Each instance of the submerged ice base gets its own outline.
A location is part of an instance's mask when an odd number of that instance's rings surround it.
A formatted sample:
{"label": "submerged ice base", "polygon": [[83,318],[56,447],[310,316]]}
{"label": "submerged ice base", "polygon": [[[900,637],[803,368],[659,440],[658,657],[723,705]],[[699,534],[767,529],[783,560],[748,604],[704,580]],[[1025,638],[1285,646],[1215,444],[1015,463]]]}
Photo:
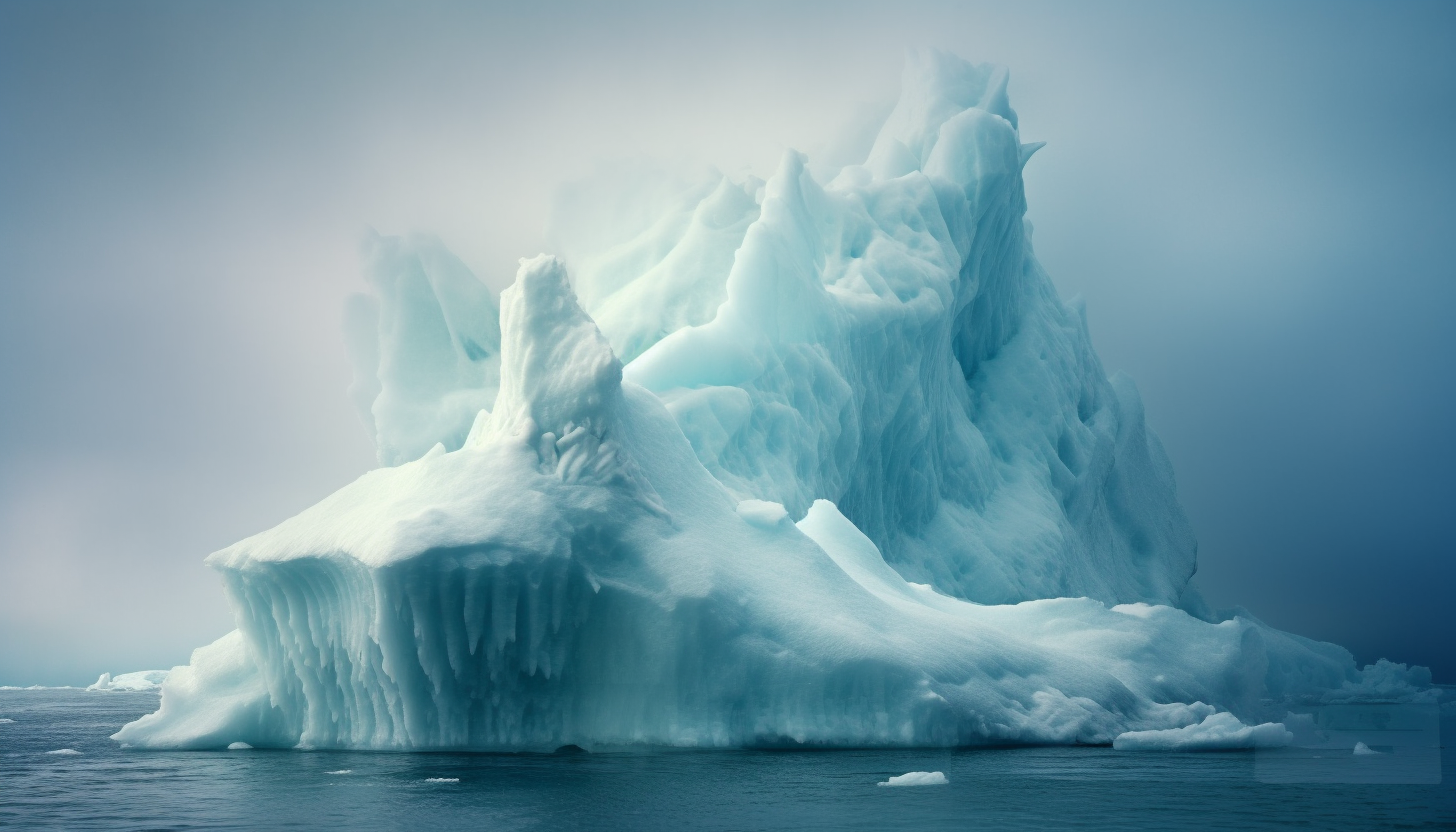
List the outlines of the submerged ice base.
{"label": "submerged ice base", "polygon": [[1080,312],[1062,303],[1031,253],[1020,170],[1037,146],[1021,144],[1002,71],[929,52],[910,60],[901,100],[859,165],[820,170],[791,150],[768,183],[719,177],[622,194],[599,182],[570,190],[550,234],[567,261],[544,255],[526,262],[497,305],[461,264],[432,239],[375,240],[370,257],[377,297],[351,302],[348,335],[360,368],[353,390],[385,464],[284,524],[214,554],[240,626],[168,676],[159,711],[122,728],[115,739],[138,748],[307,747],[548,750],[563,746],[936,745],[1205,741],[1283,731],[1262,718],[1271,701],[1372,684],[1343,649],[1281,633],[1241,617],[1216,622],[1188,588],[1196,548],[1161,447],[1147,430],[1132,382],[1104,375]]}

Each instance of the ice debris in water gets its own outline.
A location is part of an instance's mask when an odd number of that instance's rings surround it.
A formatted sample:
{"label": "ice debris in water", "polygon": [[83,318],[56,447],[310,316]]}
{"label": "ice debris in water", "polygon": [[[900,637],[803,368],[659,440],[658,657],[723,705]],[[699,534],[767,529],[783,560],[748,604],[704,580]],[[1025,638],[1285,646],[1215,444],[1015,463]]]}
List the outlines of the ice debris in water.
{"label": "ice debris in water", "polygon": [[351,393],[375,439],[381,465],[292,519],[214,554],[239,626],[166,678],[159,708],[114,735],[134,747],[456,748],[548,751],[565,746],[948,746],[993,743],[1214,744],[1264,741],[1284,729],[1261,719],[1271,702],[1341,689],[1399,695],[1421,679],[1386,667],[1358,671],[1348,651],[1283,633],[1244,617],[1215,618],[1190,588],[1196,542],[1175,493],[1172,470],[1127,376],[1108,377],[1092,347],[1082,308],[1062,302],[1032,253],[1021,170],[1039,145],[1022,143],[1004,69],[927,51],[908,60],[900,99],[871,142],[814,166],[790,150],[770,180],[609,174],[564,190],[547,235],[562,254],[527,259],[498,301],[437,239],[372,237],[366,252],[372,294],[350,301],[347,332],[358,370]]}
{"label": "ice debris in water", "polygon": [[245,742],[240,741],[236,741],[231,743],[227,746],[227,750],[249,750],[253,749],[253,746]]}
{"label": "ice debris in water", "polygon": [[460,782],[460,778],[433,777],[431,778],[425,778],[425,782],[432,783],[456,783]]}
{"label": "ice debris in water", "polygon": [[0,718],[0,724],[13,724],[15,720],[8,718]]}
{"label": "ice debris in water", "polygon": [[325,774],[330,775],[345,775],[353,773],[351,769],[343,769],[345,770],[326,771]]}
{"label": "ice debris in water", "polygon": [[122,692],[153,691],[158,690],[169,674],[168,670],[152,670],[119,674],[114,677],[109,673],[102,673],[96,682],[85,689],[89,691],[115,691]]}
{"label": "ice debris in water", "polygon": [[1353,751],[1353,755],[1358,756],[1382,755],[1384,752],[1377,751],[1369,747],[1363,742],[1357,742],[1354,747]]}
{"label": "ice debris in water", "polygon": [[64,748],[45,752],[46,755],[67,756],[73,756],[83,754],[79,751],[71,748]]}
{"label": "ice debris in water", "polygon": [[1382,658],[1374,664],[1366,666],[1358,679],[1347,680],[1339,688],[1322,693],[1321,701],[1327,703],[1382,702],[1437,702],[1441,691],[1433,685],[1429,668],[1396,663]]}
{"label": "ice debris in water", "polygon": [[1196,724],[1174,729],[1136,731],[1121,734],[1113,741],[1114,749],[1122,751],[1208,751],[1281,747],[1289,745],[1295,736],[1280,723],[1266,723],[1250,726],[1244,724],[1231,713],[1213,713]]}
{"label": "ice debris in water", "polygon": [[915,771],[901,775],[889,777],[886,781],[879,782],[876,786],[887,787],[941,785],[948,785],[948,780],[942,772],[933,772]]}

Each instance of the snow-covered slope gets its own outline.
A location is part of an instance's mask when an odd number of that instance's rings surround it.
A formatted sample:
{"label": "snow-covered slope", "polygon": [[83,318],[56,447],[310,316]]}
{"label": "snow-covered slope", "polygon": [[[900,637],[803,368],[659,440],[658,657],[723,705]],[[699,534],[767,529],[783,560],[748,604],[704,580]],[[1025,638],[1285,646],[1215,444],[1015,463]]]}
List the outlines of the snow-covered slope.
{"label": "snow-covered slope", "polygon": [[865,160],[820,183],[792,150],[767,184],[710,176],[680,187],[662,178],[611,199],[612,182],[583,185],[552,231],[571,265],[546,255],[525,262],[498,307],[450,255],[431,240],[378,240],[373,275],[379,299],[356,301],[350,329],[362,362],[354,393],[371,419],[385,464],[284,524],[215,554],[240,626],[167,678],[160,711],[123,728],[117,740],[142,747],[558,748],[625,745],[1109,743],[1120,734],[1216,723],[1228,735],[1266,719],[1267,701],[1362,683],[1349,654],[1238,618],[1211,622],[1187,590],[1195,543],[1130,381],[1105,377],[1079,313],[1063,304],[1031,254],[1020,173],[1033,148],[1020,143],[1003,71],[928,52],[909,61],[902,97]]}

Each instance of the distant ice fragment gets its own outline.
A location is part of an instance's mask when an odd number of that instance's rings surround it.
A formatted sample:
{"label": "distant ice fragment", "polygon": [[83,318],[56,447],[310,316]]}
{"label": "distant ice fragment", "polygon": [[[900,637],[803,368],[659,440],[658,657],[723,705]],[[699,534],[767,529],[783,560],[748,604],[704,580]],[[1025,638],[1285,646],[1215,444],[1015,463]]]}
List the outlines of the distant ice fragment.
{"label": "distant ice fragment", "polygon": [[45,752],[47,755],[68,756],[80,755],[83,752],[70,748],[64,748]]}
{"label": "distant ice fragment", "polygon": [[352,773],[352,769],[345,769],[341,770],[329,771],[324,772],[325,774],[330,775],[346,775]]}
{"label": "distant ice fragment", "polygon": [[10,724],[14,723],[14,720],[9,718],[0,718],[0,724]]}
{"label": "distant ice fragment", "polygon": [[102,673],[96,682],[85,689],[89,691],[105,691],[128,692],[153,691],[158,690],[169,674],[169,670],[148,670],[120,674],[114,677],[109,673]]}
{"label": "distant ice fragment", "polygon": [[460,782],[460,778],[434,777],[432,778],[426,778],[424,782],[433,783],[456,783]]}
{"label": "distant ice fragment", "polygon": [[245,742],[238,741],[230,743],[227,747],[227,750],[252,750],[253,746]]}
{"label": "distant ice fragment", "polygon": [[915,771],[900,775],[891,777],[887,780],[877,783],[878,786],[887,787],[911,786],[948,785],[948,780],[944,774],[938,771],[934,772]]}
{"label": "distant ice fragment", "polygon": [[1325,692],[1320,699],[1325,703],[1398,702],[1437,701],[1440,689],[1433,687],[1431,673],[1427,667],[1408,665],[1381,659],[1372,665],[1367,665],[1357,679],[1348,680],[1337,689]]}
{"label": "distant ice fragment", "polygon": [[1202,722],[1174,729],[1137,731],[1121,733],[1114,741],[1114,749],[1122,751],[1206,751],[1280,747],[1289,745],[1295,736],[1280,723],[1267,723],[1251,726],[1245,725],[1231,713],[1221,712],[1206,716]]}
{"label": "distant ice fragment", "polygon": [[1357,742],[1354,747],[1353,751],[1353,755],[1358,756],[1368,756],[1381,755],[1385,753],[1372,749],[1363,742]]}

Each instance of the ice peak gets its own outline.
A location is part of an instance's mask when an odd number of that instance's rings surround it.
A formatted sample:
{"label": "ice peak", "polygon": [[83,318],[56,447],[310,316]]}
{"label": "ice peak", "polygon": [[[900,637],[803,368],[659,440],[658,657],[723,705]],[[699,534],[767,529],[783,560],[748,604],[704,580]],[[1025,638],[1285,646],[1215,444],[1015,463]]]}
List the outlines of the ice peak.
{"label": "ice peak", "polygon": [[480,439],[507,434],[526,434],[529,442],[548,432],[560,438],[580,429],[601,439],[621,390],[622,366],[593,320],[581,308],[569,282],[565,266],[557,257],[544,254],[522,261],[514,284],[501,293],[501,383],[496,405]]}
{"label": "ice peak", "polygon": [[945,123],[968,110],[976,110],[1002,118],[1014,129],[1018,126],[1017,115],[1010,105],[1007,90],[1009,74],[1005,67],[992,64],[971,64],[947,52],[928,49],[908,53],[903,73],[900,99],[883,126],[871,151],[867,165],[881,177],[892,178],[922,167],[928,162]]}

